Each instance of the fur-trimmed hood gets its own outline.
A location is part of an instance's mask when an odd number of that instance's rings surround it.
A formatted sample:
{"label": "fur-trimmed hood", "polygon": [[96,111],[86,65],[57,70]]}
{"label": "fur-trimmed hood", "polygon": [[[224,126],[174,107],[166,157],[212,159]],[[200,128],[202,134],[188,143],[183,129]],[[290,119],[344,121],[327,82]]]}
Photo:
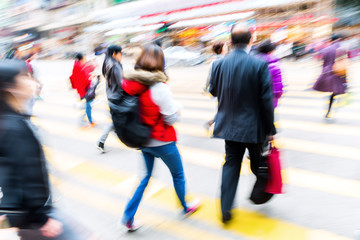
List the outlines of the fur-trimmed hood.
{"label": "fur-trimmed hood", "polygon": [[124,75],[124,79],[129,80],[133,80],[145,85],[150,86],[158,82],[164,82],[164,83],[168,81],[168,78],[163,72],[159,71],[153,72],[141,70],[134,70],[130,71],[125,71],[123,77]]}

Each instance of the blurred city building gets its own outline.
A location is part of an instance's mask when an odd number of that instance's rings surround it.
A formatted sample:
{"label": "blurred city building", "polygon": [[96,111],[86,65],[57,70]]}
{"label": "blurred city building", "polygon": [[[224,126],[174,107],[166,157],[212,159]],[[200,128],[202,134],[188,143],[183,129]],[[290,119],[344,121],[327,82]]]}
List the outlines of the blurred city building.
{"label": "blurred city building", "polygon": [[[24,50],[38,48],[43,57],[70,57],[74,51],[88,52],[101,43],[114,42],[132,46],[137,44],[160,39],[166,47],[176,45],[189,46],[196,50],[204,50],[211,41],[228,38],[231,25],[237,21],[246,21],[255,29],[257,41],[267,38],[277,42],[285,40],[294,42],[306,39],[325,39],[334,31],[334,27],[341,30],[346,29],[353,34],[359,34],[359,22],[339,19],[335,7],[334,0],[279,0],[275,1],[259,0],[200,0],[194,1],[172,0],[142,0],[134,1],[112,0],[16,0],[2,0],[0,4],[0,15],[1,33],[0,48],[2,52],[10,46],[17,46]],[[340,16],[348,16],[351,12],[342,10]]]}

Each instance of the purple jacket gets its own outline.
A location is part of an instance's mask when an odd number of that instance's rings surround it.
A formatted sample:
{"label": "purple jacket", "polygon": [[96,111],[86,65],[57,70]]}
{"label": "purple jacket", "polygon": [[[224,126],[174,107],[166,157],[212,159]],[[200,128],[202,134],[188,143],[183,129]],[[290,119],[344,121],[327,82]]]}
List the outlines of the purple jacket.
{"label": "purple jacket", "polygon": [[273,97],[273,104],[274,108],[276,108],[278,104],[278,99],[282,96],[283,92],[282,76],[279,61],[279,59],[269,54],[259,54],[258,56],[266,61],[268,64],[272,85]]}
{"label": "purple jacket", "polygon": [[313,89],[318,91],[325,92],[331,92],[336,95],[340,94],[344,94],[346,90],[346,76],[342,77],[338,76],[333,73],[332,68],[335,62],[336,56],[338,54],[343,55],[347,54],[345,50],[340,48],[340,43],[334,43],[323,50],[323,69],[321,74],[315,83]]}

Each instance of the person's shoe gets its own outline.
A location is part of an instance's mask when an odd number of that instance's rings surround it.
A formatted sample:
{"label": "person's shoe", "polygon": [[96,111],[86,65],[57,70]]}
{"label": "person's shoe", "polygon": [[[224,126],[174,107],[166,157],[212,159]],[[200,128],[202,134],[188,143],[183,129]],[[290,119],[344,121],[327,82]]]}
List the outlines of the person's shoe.
{"label": "person's shoe", "polygon": [[83,128],[88,129],[89,129],[94,127],[98,125],[97,124],[93,122],[91,123]]}
{"label": "person's shoe", "polygon": [[194,213],[200,208],[201,204],[201,203],[200,199],[196,199],[189,204],[188,205],[187,209],[185,213],[185,217],[189,217],[190,216]]}
{"label": "person's shoe", "polygon": [[136,231],[144,225],[139,221],[133,221],[129,220],[126,222],[125,223],[122,219],[122,224],[126,227],[129,232],[134,232]]}
{"label": "person's shoe", "polygon": [[230,212],[226,212],[228,213],[223,213],[222,217],[222,221],[225,225],[226,224],[232,219],[232,216]]}
{"label": "person's shoe", "polygon": [[100,142],[99,142],[97,147],[98,149],[101,153],[105,153],[104,147],[104,143]]}
{"label": "person's shoe", "polygon": [[325,119],[329,119],[330,117],[330,112],[327,112],[325,116]]}

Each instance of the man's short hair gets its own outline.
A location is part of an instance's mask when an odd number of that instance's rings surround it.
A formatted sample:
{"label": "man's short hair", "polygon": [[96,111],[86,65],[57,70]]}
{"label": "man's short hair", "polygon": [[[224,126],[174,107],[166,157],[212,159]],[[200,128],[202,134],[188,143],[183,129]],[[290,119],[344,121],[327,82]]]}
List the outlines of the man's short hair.
{"label": "man's short hair", "polygon": [[235,24],[232,27],[231,31],[231,35],[232,45],[235,46],[244,45],[248,45],[250,42],[250,38],[251,40],[252,35],[250,30],[245,30],[245,25],[243,31],[239,30],[238,30],[235,28],[239,25]]}

